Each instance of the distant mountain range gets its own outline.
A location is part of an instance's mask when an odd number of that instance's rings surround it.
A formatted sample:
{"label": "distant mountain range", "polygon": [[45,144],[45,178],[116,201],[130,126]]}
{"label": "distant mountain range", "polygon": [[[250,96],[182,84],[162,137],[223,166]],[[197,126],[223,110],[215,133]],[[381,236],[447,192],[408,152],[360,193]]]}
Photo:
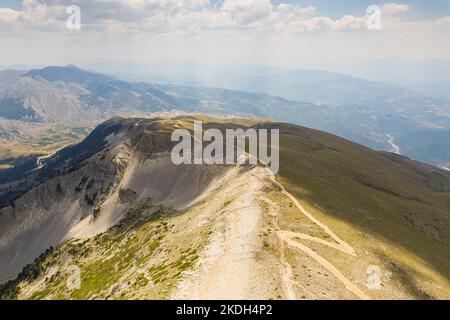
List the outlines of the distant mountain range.
{"label": "distant mountain range", "polygon": [[105,75],[87,71],[71,66],[65,67],[52,67],[26,72],[0,71],[0,79],[4,79],[3,84],[0,88],[0,117],[13,120],[47,123],[82,123],[96,119],[103,119],[129,111],[136,112],[152,112],[167,111],[176,109],[187,112],[203,112],[213,114],[229,115],[234,114],[263,116],[272,113],[272,109],[284,108],[287,112],[296,110],[299,106],[314,107],[310,104],[303,104],[265,95],[218,89],[209,89],[151,84],[141,82],[133,83],[119,80]]}
{"label": "distant mountain range", "polygon": [[[129,82],[99,73],[87,71],[73,66],[61,67],[49,67],[27,71],[0,70],[0,117],[8,120],[8,129],[13,121],[43,123],[61,123],[70,125],[99,122],[115,115],[140,115],[151,112],[178,110],[191,113],[197,112],[215,115],[254,116],[286,121],[330,132],[372,148],[402,153],[433,164],[444,166],[450,165],[450,155],[441,151],[449,142],[429,137],[444,137],[446,130],[450,130],[450,105],[448,101],[419,94],[404,88],[372,82],[336,73],[306,70],[295,70],[283,71],[278,69],[260,70],[247,76],[243,72],[223,77],[219,81],[209,80],[210,87],[216,85],[240,90],[138,82]],[[4,137],[13,138],[14,129],[0,133]],[[193,84],[203,84],[200,79]]]}

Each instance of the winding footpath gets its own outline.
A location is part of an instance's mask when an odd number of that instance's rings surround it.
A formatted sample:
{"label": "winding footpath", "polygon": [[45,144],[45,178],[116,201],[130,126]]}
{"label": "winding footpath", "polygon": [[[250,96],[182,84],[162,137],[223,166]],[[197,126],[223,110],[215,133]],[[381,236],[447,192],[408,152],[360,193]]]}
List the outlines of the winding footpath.
{"label": "winding footpath", "polygon": [[[362,291],[331,263],[304,244],[297,240],[305,240],[315,242],[328,247],[342,252],[356,258],[357,254],[352,247],[339,237],[326,225],[321,222],[305,209],[293,195],[287,191],[283,185],[277,181],[275,175],[267,168],[260,171],[265,173],[262,175],[252,175],[262,182],[263,178],[267,178],[280,189],[282,194],[289,198],[300,212],[332,238],[334,242],[329,241],[302,233],[280,230],[276,232],[281,241],[302,251],[313,259],[325,268],[339,280],[345,287],[363,301],[372,299]],[[227,235],[220,241],[222,249],[228,248],[223,255],[215,253],[206,264],[207,268],[200,273],[203,275],[207,274],[212,265],[216,265],[215,271],[207,277],[208,281],[194,281],[198,283],[203,283],[203,286],[218,282],[222,284],[218,291],[216,286],[213,288],[195,288],[194,292],[202,293],[208,297],[219,297],[223,298],[225,293],[222,289],[228,287],[234,282],[229,278],[223,276],[225,275],[242,275],[242,271],[252,269],[250,266],[251,256],[246,257],[246,259],[241,260],[242,266],[231,271],[224,270],[223,266],[236,266],[236,260],[230,259],[229,263],[224,263],[228,257],[234,257],[238,254],[232,250],[224,239],[237,239],[238,243],[230,247],[234,249],[239,244],[248,251],[248,244],[242,243],[243,239],[251,239],[250,234],[254,234],[254,229],[256,225],[257,216],[262,213],[255,211],[254,214],[256,220],[247,231],[240,230],[239,225],[242,225],[242,221],[233,223],[227,222],[228,230],[238,230],[233,236]],[[228,292],[229,297],[245,296],[245,289],[247,285],[242,279],[247,277],[237,277],[242,281],[234,281],[236,285],[232,286],[235,290]],[[288,282],[292,277],[292,271],[288,263],[284,257],[284,252],[282,247],[281,252],[281,261],[287,271],[283,274],[284,282]],[[253,207],[251,204],[256,196],[254,192],[258,189],[255,185],[249,188],[252,192],[246,196],[246,200],[241,202],[241,210],[243,202]],[[289,299],[296,299],[293,287],[290,283],[285,283],[285,290]],[[247,210],[242,210],[240,217],[244,211],[246,221],[249,216]],[[254,157],[244,150],[236,148],[246,154],[249,158]],[[187,286],[190,290],[180,290],[186,292],[192,292],[192,286]],[[178,119],[176,127],[183,126]],[[236,292],[236,288],[240,288],[241,293]],[[198,140],[194,135],[190,135],[196,140]],[[260,162],[264,165],[264,161]]]}
{"label": "winding footpath", "polygon": [[270,181],[280,188],[281,192],[290,199],[301,212],[310,220],[319,227],[336,242],[332,242],[315,237],[306,234],[281,230],[277,232],[279,238],[285,243],[302,251],[313,259],[325,268],[337,278],[345,287],[359,298],[363,300],[370,300],[370,297],[363,292],[334,266],[327,260],[305,245],[296,240],[304,239],[324,245],[355,257],[357,256],[355,250],[343,240],[338,237],[335,233],[331,231],[329,227],[318,220],[302,206],[294,196],[286,190],[282,184],[277,181],[274,175],[268,176]]}

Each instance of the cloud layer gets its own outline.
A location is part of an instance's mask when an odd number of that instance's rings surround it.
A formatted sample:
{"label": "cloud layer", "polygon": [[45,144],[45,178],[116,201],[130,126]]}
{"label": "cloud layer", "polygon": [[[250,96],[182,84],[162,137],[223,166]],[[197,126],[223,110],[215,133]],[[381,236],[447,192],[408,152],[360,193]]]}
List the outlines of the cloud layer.
{"label": "cloud layer", "polygon": [[[403,3],[384,3],[378,5],[381,10],[381,30],[369,30],[367,26],[368,14],[364,9],[333,17],[322,14],[324,7],[303,6],[287,0],[242,0],[23,0],[21,9],[0,8],[0,60],[2,64],[25,63],[45,64],[92,63],[109,60],[116,61],[182,60],[197,61],[258,63],[285,66],[304,66],[308,60],[307,67],[320,68],[326,61],[341,66],[343,59],[348,59],[351,65],[354,58],[407,57],[411,58],[450,57],[450,43],[447,38],[450,31],[450,13],[443,12],[441,17],[434,20],[413,20],[416,6]],[[65,26],[68,18],[67,7],[75,4],[81,8],[81,31],[70,30]]]}
{"label": "cloud layer", "polygon": [[[76,4],[81,8],[83,29],[88,31],[107,32],[144,32],[165,33],[170,32],[193,33],[216,31],[234,31],[298,33],[322,30],[353,30],[366,28],[367,15],[363,13],[359,15],[346,15],[338,19],[318,15],[315,7],[303,7],[299,5],[286,3],[272,4],[270,0],[226,0],[214,3],[208,0],[46,0],[23,0],[23,10],[16,10],[5,8],[0,8],[0,24],[2,31],[28,29],[46,31],[55,31],[65,27],[65,21],[67,17],[66,9],[69,5]],[[402,23],[401,15],[410,10],[410,6],[403,4],[390,3],[382,5],[383,27],[397,26]],[[434,22],[424,22],[424,26],[437,28],[448,27],[446,19]]]}

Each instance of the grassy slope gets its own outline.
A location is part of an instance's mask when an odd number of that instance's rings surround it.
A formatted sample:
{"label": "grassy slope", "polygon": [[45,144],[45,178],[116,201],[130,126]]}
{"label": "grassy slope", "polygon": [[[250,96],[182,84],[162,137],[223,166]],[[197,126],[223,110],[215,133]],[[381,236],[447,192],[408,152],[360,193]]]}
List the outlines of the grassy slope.
{"label": "grassy slope", "polygon": [[[196,211],[192,210],[180,215],[170,209],[141,203],[129,210],[127,217],[118,225],[107,232],[90,239],[68,241],[45,253],[32,264],[26,267],[18,279],[0,287],[0,299],[106,299],[167,299],[180,277],[182,272],[191,268],[198,258],[198,253],[203,247],[209,234],[208,225],[194,229],[185,227]],[[81,285],[79,289],[68,290],[67,282],[70,277],[71,266],[79,266],[81,273]]]}
{"label": "grassy slope", "polygon": [[401,283],[410,290],[410,294],[418,298],[427,298],[434,295],[449,298],[450,258],[450,175],[442,171],[395,156],[376,152],[325,133],[297,127],[290,127],[281,138],[280,168],[279,177],[288,190],[304,203],[307,208],[353,245],[364,255],[377,255],[384,271],[397,274]]}

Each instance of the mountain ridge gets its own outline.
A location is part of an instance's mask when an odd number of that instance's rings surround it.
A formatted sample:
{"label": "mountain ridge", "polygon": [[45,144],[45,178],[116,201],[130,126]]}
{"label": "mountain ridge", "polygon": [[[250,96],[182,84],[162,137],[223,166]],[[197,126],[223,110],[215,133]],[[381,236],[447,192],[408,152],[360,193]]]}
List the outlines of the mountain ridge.
{"label": "mountain ridge", "polygon": [[[132,119],[114,119],[104,123],[100,134],[89,137],[98,147],[83,160],[74,158],[75,168],[60,155],[44,160],[42,170],[61,159],[68,170],[52,169],[59,172],[14,200],[15,204],[0,208],[1,225],[9,232],[0,232],[0,256],[3,262],[13,250],[12,243],[29,249],[7,269],[16,271],[1,279],[12,279],[26,263],[30,263],[16,279],[1,286],[1,297],[82,299],[89,298],[270,298],[280,297],[352,299],[360,297],[380,298],[423,299],[448,297],[449,261],[450,195],[450,173],[397,155],[375,151],[326,133],[293,125],[252,119],[227,119],[185,116],[176,118]],[[263,177],[255,166],[174,166],[170,160],[170,134],[173,129],[183,127],[191,130],[194,119],[204,121],[204,128],[280,128],[280,173],[274,178]],[[366,269],[374,265],[381,269],[384,290],[374,291],[366,288]],[[80,290],[67,290],[65,269],[73,263],[81,268],[82,285]],[[329,235],[334,234],[354,250],[354,255],[338,250]],[[222,239],[232,239],[250,245],[242,247]],[[34,243],[44,246],[27,246],[34,231]],[[64,153],[70,158],[74,156],[69,147]],[[223,261],[237,261],[238,256],[241,262],[223,265]],[[47,230],[64,231],[57,235]],[[326,225],[333,233],[323,232]],[[215,271],[220,264],[222,272]],[[43,252],[47,252],[34,261]]]}

